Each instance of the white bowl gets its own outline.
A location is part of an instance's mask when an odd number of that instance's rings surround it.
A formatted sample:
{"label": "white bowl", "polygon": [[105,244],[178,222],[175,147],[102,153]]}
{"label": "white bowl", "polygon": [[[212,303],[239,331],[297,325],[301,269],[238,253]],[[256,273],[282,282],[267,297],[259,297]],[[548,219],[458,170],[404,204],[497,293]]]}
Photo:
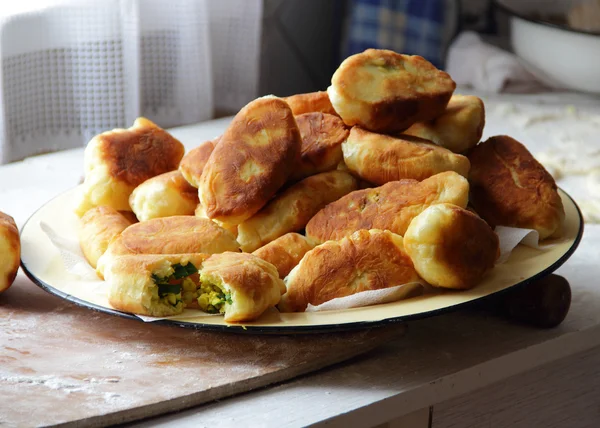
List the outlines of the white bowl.
{"label": "white bowl", "polygon": [[542,11],[546,14],[562,14],[566,16],[572,1],[548,1],[496,0],[496,4],[509,15],[512,48],[517,56],[523,60],[525,66],[542,81],[553,87],[570,89],[587,92],[600,93],[600,34],[572,29],[566,26],[552,24],[531,18]]}

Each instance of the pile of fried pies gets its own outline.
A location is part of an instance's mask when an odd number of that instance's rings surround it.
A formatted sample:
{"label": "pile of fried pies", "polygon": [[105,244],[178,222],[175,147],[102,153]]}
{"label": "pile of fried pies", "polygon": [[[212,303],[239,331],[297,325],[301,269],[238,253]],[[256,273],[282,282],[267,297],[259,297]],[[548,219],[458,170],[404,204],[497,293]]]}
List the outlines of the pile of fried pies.
{"label": "pile of fried pies", "polygon": [[180,314],[187,308],[223,315],[226,323],[241,323],[255,320],[273,306],[281,312],[300,312],[339,297],[416,282],[444,289],[466,290],[477,286],[495,264],[500,252],[496,225],[535,229],[542,239],[560,236],[565,213],[554,179],[520,142],[503,134],[480,142],[485,122],[484,104],[478,97],[454,94],[456,84],[449,75],[421,57],[371,49],[346,58],[335,72],[327,91],[285,97],[265,96],[248,103],[237,114],[222,135],[185,153],[183,144],[151,121],[139,117],[130,129],[114,129],[95,136],[85,148],[85,175],[75,210],[80,218],[79,240],[87,261],[108,284],[109,303],[116,309],[135,314],[162,317]]}

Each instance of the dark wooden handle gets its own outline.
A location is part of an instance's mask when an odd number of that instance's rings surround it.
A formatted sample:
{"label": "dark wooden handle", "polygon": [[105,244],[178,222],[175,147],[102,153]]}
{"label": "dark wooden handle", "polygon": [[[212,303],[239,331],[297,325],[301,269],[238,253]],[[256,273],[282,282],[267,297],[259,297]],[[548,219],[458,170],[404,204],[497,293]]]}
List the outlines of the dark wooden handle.
{"label": "dark wooden handle", "polygon": [[543,328],[550,328],[558,326],[565,318],[569,310],[571,301],[571,289],[567,280],[562,276],[551,274],[539,280],[515,289],[501,296],[497,304],[501,314],[513,320]]}

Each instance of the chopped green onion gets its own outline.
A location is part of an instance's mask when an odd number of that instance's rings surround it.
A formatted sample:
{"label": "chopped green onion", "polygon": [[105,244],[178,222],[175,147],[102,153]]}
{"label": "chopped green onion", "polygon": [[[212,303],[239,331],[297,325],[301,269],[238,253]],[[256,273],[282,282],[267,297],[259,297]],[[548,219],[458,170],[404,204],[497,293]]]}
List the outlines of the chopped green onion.
{"label": "chopped green onion", "polygon": [[174,273],[172,275],[175,279],[179,279],[184,278],[198,272],[198,270],[194,265],[193,263],[189,262],[185,265],[177,264],[173,264],[172,267],[174,269]]}
{"label": "chopped green onion", "polygon": [[164,284],[168,284],[169,280],[170,277],[161,277],[154,274],[152,274],[152,278],[155,283],[155,284],[159,285]]}
{"label": "chopped green onion", "polygon": [[179,294],[181,291],[181,285],[177,284],[164,284],[160,283],[162,284],[158,284],[158,290],[159,294],[161,297],[167,294]]}

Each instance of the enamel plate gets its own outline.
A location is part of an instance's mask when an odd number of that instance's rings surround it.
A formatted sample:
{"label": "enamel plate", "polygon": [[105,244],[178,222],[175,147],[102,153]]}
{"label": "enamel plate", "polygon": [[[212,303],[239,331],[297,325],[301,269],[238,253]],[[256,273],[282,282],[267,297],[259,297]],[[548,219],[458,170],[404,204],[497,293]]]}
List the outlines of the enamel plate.
{"label": "enamel plate", "polygon": [[[583,223],[580,211],[570,197],[559,189],[566,214],[563,237],[546,243],[539,250],[519,245],[513,251],[508,261],[495,267],[476,288],[465,291],[442,291],[395,302],[360,308],[330,311],[298,313],[279,313],[274,309],[265,313],[257,321],[241,325],[227,325],[222,316],[208,315],[196,310],[185,310],[181,316],[158,320],[153,322],[191,328],[237,332],[284,334],[333,331],[372,327],[389,323],[428,317],[455,310],[466,304],[502,291],[540,278],[554,271],[572,255],[579,243],[583,232]],[[41,228],[42,222],[49,226],[62,237],[76,242],[78,219],[72,212],[77,188],[60,195],[43,206],[30,218],[21,231],[22,253],[21,262],[23,270],[32,281],[50,293],[91,309],[142,321],[139,317],[113,309],[108,302],[106,295],[107,284],[97,279],[84,279],[66,270],[65,265],[59,251]]]}

